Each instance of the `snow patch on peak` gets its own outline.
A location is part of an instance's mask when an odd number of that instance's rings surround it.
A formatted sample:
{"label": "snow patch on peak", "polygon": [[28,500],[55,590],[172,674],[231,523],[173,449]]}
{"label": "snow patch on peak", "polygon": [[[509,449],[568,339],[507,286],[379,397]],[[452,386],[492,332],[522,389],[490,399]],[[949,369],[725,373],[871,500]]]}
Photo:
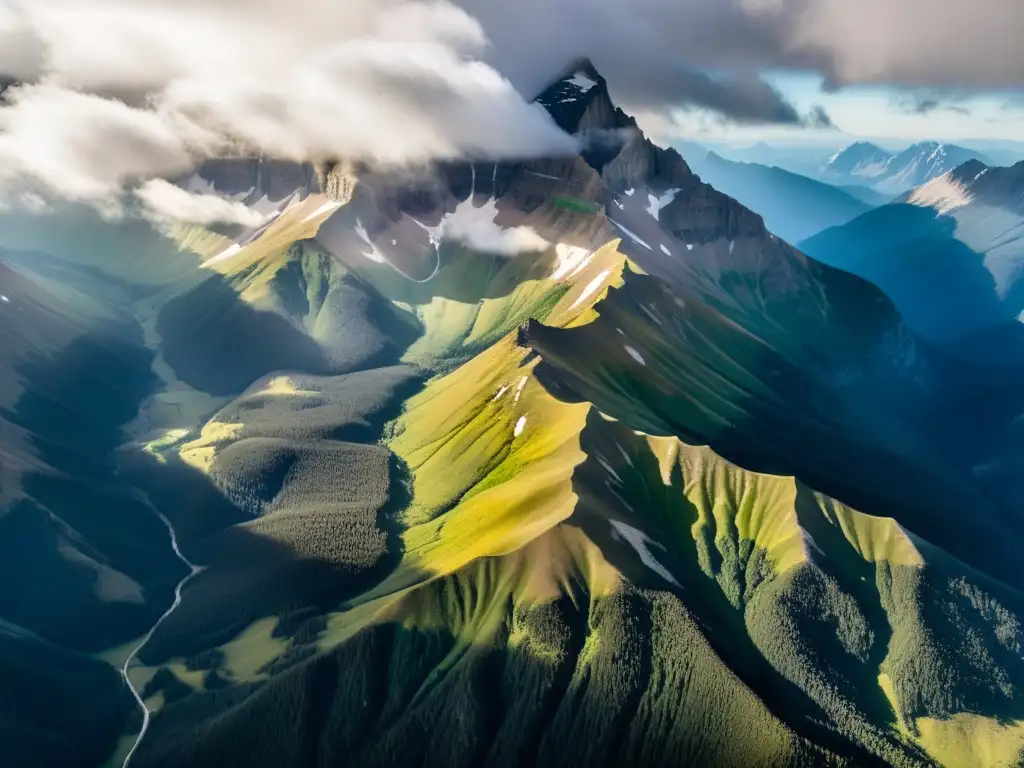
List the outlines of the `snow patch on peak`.
{"label": "snow patch on peak", "polygon": [[625,346],[624,349],[628,355],[641,365],[646,367],[646,363],[642,355],[634,347],[630,346]]}
{"label": "snow patch on peak", "polygon": [[241,251],[242,246],[238,243],[234,243],[217,255],[203,262],[200,266],[202,268],[208,268],[218,263],[225,261],[229,259]]}
{"label": "snow patch on peak", "polygon": [[360,254],[366,258],[377,263],[386,264],[387,260],[372,241],[365,227],[360,220],[357,219],[355,227],[356,234],[364,243],[370,247],[371,251],[364,251]]}
{"label": "snow patch on peak", "polygon": [[598,85],[596,81],[589,77],[583,71],[577,71],[572,77],[567,80],[568,83],[578,88],[585,94]]}
{"label": "snow patch on peak", "polygon": [[304,217],[301,223],[306,223],[328,213],[332,214],[342,207],[343,203],[331,200],[329,200]]}
{"label": "snow patch on peak", "polygon": [[518,384],[515,395],[514,399],[514,403],[518,403],[523,390],[527,382],[527,376],[523,376]]}

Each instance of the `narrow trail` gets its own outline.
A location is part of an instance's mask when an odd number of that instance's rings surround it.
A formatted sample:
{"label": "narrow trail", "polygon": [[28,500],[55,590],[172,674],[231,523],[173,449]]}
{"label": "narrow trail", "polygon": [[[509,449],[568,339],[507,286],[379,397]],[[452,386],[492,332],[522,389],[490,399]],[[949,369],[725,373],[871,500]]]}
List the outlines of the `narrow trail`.
{"label": "narrow trail", "polygon": [[173,603],[157,620],[126,658],[120,670],[121,675],[136,701],[143,714],[143,722],[137,737],[122,763],[122,768],[128,768],[129,764],[145,735],[149,725],[150,713],[141,695],[132,682],[128,673],[131,666],[142,649],[161,625],[180,605],[183,587],[203,569],[191,563],[182,553],[179,547],[175,530],[169,520],[161,513],[146,502],[149,507],[160,519],[167,528],[175,555],[191,570],[177,585]]}

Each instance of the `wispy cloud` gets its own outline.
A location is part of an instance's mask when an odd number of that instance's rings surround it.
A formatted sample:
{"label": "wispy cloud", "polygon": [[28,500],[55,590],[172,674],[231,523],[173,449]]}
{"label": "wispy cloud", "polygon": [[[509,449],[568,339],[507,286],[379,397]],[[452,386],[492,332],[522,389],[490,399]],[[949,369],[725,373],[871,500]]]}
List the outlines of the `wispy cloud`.
{"label": "wispy cloud", "polygon": [[891,101],[893,107],[906,114],[927,115],[943,112],[965,115],[972,114],[964,102],[970,95],[962,92],[958,93],[924,92],[916,91],[894,95]]}
{"label": "wispy cloud", "polygon": [[834,129],[836,127],[826,109],[820,105],[815,105],[804,119],[804,124],[811,128],[822,129]]}
{"label": "wispy cloud", "polygon": [[216,194],[190,191],[161,179],[152,179],[140,185],[134,192],[144,216],[159,224],[178,222],[206,225],[217,223],[236,224],[252,228],[258,227],[266,221],[266,217],[241,202],[225,198]]}

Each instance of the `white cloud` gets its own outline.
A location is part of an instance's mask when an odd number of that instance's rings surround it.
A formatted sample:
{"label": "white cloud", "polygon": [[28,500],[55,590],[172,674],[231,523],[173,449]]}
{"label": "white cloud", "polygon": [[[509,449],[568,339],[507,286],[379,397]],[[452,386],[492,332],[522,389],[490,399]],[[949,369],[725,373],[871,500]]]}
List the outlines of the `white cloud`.
{"label": "white cloud", "polygon": [[117,195],[124,184],[136,179],[183,172],[191,165],[201,144],[191,132],[173,124],[166,116],[150,110],[134,109],[121,102],[45,84],[12,90],[9,104],[0,109],[0,181],[12,186],[22,182],[40,190],[108,209],[117,208]]}
{"label": "white cloud", "polygon": [[459,203],[454,211],[445,215],[438,225],[432,227],[419,224],[428,232],[431,242],[437,245],[446,240],[459,241],[478,252],[510,257],[523,253],[544,251],[551,247],[550,243],[538,234],[533,228],[526,226],[504,227],[498,224],[499,212],[496,201],[493,197],[478,208],[472,197]]}
{"label": "white cloud", "polygon": [[161,179],[152,179],[141,185],[134,193],[147,217],[159,223],[174,221],[205,225],[217,223],[237,224],[254,228],[264,223],[266,217],[238,201],[226,199],[218,195],[192,192]]}
{"label": "white cloud", "polygon": [[447,234],[453,239],[460,240],[476,251],[503,256],[513,256],[523,253],[544,251],[552,245],[530,227],[516,227],[505,229],[498,226],[493,222],[473,219],[453,225]]}
{"label": "white cloud", "polygon": [[232,0],[5,0],[0,0],[0,42],[0,74],[22,80],[0,112],[0,180],[8,191],[26,189],[94,204],[105,212],[118,213],[124,187],[155,178],[177,178],[204,158],[259,154],[302,162],[353,156],[398,164],[460,157],[531,156],[568,151],[575,147],[543,111],[527,103],[497,71],[475,59],[485,45],[483,30],[465,12],[446,2],[400,2],[396,0],[252,0],[241,6]]}

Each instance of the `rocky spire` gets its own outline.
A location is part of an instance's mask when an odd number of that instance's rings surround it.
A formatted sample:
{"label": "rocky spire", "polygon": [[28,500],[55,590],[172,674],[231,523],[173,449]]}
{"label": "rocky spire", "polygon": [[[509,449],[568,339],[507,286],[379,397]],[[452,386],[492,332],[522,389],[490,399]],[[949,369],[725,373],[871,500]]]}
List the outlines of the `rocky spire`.
{"label": "rocky spire", "polygon": [[562,129],[580,138],[583,158],[601,174],[608,188],[617,194],[630,187],[647,186],[654,188],[682,187],[695,178],[683,159],[675,150],[659,148],[647,139],[633,118],[614,104],[605,79],[588,59],[580,59],[573,62],[537,99],[549,112]]}

